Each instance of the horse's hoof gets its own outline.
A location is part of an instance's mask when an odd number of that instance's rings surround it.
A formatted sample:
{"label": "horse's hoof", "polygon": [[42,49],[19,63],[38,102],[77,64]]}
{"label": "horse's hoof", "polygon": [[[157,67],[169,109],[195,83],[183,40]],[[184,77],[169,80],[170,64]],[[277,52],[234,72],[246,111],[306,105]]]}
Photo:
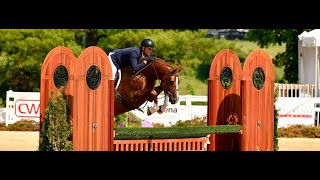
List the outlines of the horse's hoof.
{"label": "horse's hoof", "polygon": [[149,108],[147,111],[147,115],[150,116],[151,114],[151,112]]}
{"label": "horse's hoof", "polygon": [[162,114],[163,112],[164,111],[158,110],[158,114]]}

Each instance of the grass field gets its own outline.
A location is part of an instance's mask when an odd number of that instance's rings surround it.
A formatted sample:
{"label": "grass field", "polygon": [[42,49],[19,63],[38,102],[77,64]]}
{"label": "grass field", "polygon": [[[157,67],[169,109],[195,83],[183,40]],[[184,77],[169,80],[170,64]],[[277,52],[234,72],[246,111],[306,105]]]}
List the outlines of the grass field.
{"label": "grass field", "polygon": [[248,41],[242,41],[238,40],[237,42],[236,40],[236,46],[241,48],[242,52],[243,51],[248,54],[247,55],[254,50],[259,49],[266,51],[269,55],[272,60],[279,52],[284,52],[285,50],[285,44],[284,44],[281,46],[277,45],[275,46],[271,46],[267,48],[260,48],[256,43]]}

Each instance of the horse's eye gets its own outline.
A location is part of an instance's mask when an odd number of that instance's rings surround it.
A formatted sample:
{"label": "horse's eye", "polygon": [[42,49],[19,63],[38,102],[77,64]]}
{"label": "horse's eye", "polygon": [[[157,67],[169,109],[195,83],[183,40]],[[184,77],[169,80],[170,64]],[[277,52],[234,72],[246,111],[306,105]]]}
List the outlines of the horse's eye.
{"label": "horse's eye", "polygon": [[175,76],[171,76],[170,81],[172,83],[174,83],[176,78]]}

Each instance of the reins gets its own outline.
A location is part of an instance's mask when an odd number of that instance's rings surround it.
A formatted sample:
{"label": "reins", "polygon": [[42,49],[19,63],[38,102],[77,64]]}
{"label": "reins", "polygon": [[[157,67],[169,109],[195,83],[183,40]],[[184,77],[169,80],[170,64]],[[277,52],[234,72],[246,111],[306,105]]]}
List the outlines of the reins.
{"label": "reins", "polygon": [[154,60],[153,62],[153,65],[155,73],[156,73],[157,79],[158,81],[159,79],[160,83],[161,85],[161,80],[158,75],[157,71],[154,64]]}

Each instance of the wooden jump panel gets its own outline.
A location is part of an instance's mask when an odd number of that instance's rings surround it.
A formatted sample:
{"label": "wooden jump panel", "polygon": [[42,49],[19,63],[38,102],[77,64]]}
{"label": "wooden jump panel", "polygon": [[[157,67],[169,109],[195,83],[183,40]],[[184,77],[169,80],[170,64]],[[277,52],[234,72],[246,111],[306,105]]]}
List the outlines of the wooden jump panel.
{"label": "wooden jump panel", "polygon": [[205,147],[206,138],[185,138],[183,139],[155,139],[133,140],[114,140],[114,150],[117,151],[204,151]]}

